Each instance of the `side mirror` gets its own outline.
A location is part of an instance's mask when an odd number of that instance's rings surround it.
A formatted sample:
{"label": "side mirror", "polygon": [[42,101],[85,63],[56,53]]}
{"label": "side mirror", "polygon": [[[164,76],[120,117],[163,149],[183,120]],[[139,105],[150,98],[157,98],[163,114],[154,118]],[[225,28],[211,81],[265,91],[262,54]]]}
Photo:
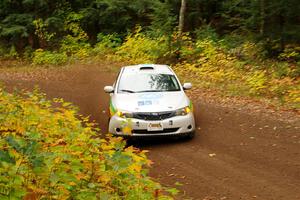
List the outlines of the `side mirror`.
{"label": "side mirror", "polygon": [[183,89],[186,90],[188,90],[192,88],[192,84],[190,83],[184,83],[183,85]]}
{"label": "side mirror", "polygon": [[110,93],[114,92],[114,87],[112,86],[106,86],[105,85],[104,90],[106,93]]}

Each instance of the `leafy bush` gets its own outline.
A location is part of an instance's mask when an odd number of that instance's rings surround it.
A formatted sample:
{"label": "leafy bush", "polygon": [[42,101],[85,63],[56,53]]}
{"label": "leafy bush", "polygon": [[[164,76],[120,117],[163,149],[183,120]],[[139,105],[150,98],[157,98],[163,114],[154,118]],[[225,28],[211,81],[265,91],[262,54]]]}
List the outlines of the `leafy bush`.
{"label": "leafy bush", "polygon": [[193,60],[197,59],[197,54],[199,53],[199,49],[197,48],[195,43],[191,37],[189,33],[184,33],[181,35],[180,35],[176,32],[174,32],[172,36],[172,41],[171,45],[172,47],[170,53],[172,58],[172,56],[180,56],[178,57],[182,60],[188,60],[192,62],[193,62]]}
{"label": "leafy bush", "polygon": [[67,34],[69,35],[64,36],[61,42],[60,52],[62,52],[69,56],[71,61],[72,60],[82,60],[90,56],[91,52],[91,46],[88,41],[88,36],[86,32],[84,31],[80,25],[80,22],[83,17],[82,13],[69,12],[64,23],[64,30],[69,33]]}
{"label": "leafy bush", "polygon": [[294,46],[288,45],[290,46],[287,46],[281,54],[278,55],[279,59],[288,61],[292,62],[293,61],[299,61],[300,59],[300,47],[298,46]]}
{"label": "leafy bush", "polygon": [[283,78],[287,76],[291,75],[291,71],[289,63],[283,62],[278,62],[276,63],[271,66],[273,69],[273,75],[277,78]]}
{"label": "leafy bush", "polygon": [[105,56],[107,54],[111,54],[115,52],[117,47],[118,47],[122,44],[122,40],[115,34],[105,35],[101,33],[97,35],[97,43],[92,50],[94,54],[99,55]]}
{"label": "leafy bush", "polygon": [[254,71],[254,73],[248,76],[246,80],[246,82],[249,87],[249,93],[255,95],[262,94],[264,89],[267,87],[266,82],[267,84],[267,79],[264,71]]}
{"label": "leafy bush", "polygon": [[217,41],[218,39],[218,35],[214,29],[209,25],[205,25],[200,28],[196,30],[195,29],[196,39],[199,40],[203,40],[208,39],[213,41]]}
{"label": "leafy bush", "polygon": [[[190,54],[184,54],[183,61],[174,65],[175,71],[184,79],[192,80],[196,84],[201,87],[208,88],[217,88],[227,94],[241,95],[261,97],[266,97],[272,99],[277,99],[279,103],[292,108],[299,108],[299,93],[298,89],[300,85],[299,74],[299,65],[294,63],[282,62],[276,62],[272,60],[262,59],[264,55],[262,51],[261,44],[257,44],[250,42],[238,43],[234,50],[228,50],[224,45],[223,40],[219,41],[215,41],[211,39],[205,39],[197,40],[195,45],[188,45],[182,49],[189,47]],[[188,43],[182,43],[186,45]]]}
{"label": "leafy bush", "polygon": [[40,65],[61,65],[66,63],[68,58],[66,54],[64,53],[59,53],[55,52],[45,51],[42,49],[38,49],[34,52],[32,62],[33,60],[33,64]]}
{"label": "leafy bush", "polygon": [[215,42],[210,40],[206,39],[204,40],[200,40],[196,42],[197,54],[193,56],[197,58],[193,63],[186,62],[177,64],[175,67],[176,71],[180,74],[185,73],[184,71],[189,71],[191,72],[183,76],[187,76],[185,77],[192,76],[194,82],[200,86],[205,87],[219,87],[224,89],[228,88],[228,84],[237,84],[242,80],[236,78],[240,76],[239,71],[235,67],[235,59],[232,57],[227,55],[217,46]]}
{"label": "leafy bush", "polygon": [[289,103],[287,104],[292,104],[296,109],[300,109],[300,84],[299,84],[297,85],[295,86],[297,87],[290,87],[290,88],[287,92],[286,99],[285,97],[285,102]]}
{"label": "leafy bush", "polygon": [[221,39],[217,41],[220,45],[223,48],[228,51],[232,51],[231,50],[243,45],[246,41],[247,43],[247,38],[239,34],[235,34],[231,33],[233,34],[228,34],[226,35]]}
{"label": "leafy bush", "polygon": [[62,43],[61,46],[60,51],[67,55],[73,59],[81,60],[88,57],[89,56],[91,52],[91,48],[90,44],[84,41],[82,41],[76,37],[74,37],[70,35],[68,35],[60,42]]}
{"label": "leafy bush", "polygon": [[0,42],[0,58],[3,58],[7,51],[7,50]]}
{"label": "leafy bush", "polygon": [[196,42],[196,48],[201,52],[200,55],[202,58],[209,59],[213,60],[218,54],[218,49],[216,45],[215,45],[213,41],[206,39],[204,40],[200,40]]}
{"label": "leafy bush", "polygon": [[131,147],[125,148],[125,142],[119,138],[100,139],[93,124],[86,118],[77,119],[78,113],[72,105],[60,99],[55,99],[51,102],[45,99],[45,96],[37,92],[21,94],[10,94],[1,89],[0,90],[0,199],[116,199],[172,199],[166,196],[166,192],[160,192],[163,188],[148,177],[145,166],[149,166],[150,162],[145,156],[145,152]]}
{"label": "leafy bush", "polygon": [[28,61],[32,61],[33,56],[34,52],[34,50],[29,46],[28,45],[25,49],[24,47],[23,58]]}
{"label": "leafy bush", "polygon": [[19,55],[17,51],[16,50],[15,46],[13,44],[12,46],[8,48],[4,46],[0,45],[0,58],[7,59],[18,59],[19,57]]}
{"label": "leafy bush", "polygon": [[33,23],[35,27],[35,34],[37,35],[42,46],[46,46],[47,43],[51,42],[55,36],[55,33],[49,33],[47,29],[49,28],[49,24],[44,21],[44,20],[40,18],[35,20],[34,19]]}
{"label": "leafy bush", "polygon": [[117,52],[116,53],[119,58],[123,60],[129,60],[133,63],[149,63],[156,62],[157,60],[165,55],[167,51],[167,43],[165,38],[163,37],[153,39],[148,37],[142,33],[140,28],[138,28],[135,33],[131,34],[127,37],[125,42],[121,46],[117,48]]}

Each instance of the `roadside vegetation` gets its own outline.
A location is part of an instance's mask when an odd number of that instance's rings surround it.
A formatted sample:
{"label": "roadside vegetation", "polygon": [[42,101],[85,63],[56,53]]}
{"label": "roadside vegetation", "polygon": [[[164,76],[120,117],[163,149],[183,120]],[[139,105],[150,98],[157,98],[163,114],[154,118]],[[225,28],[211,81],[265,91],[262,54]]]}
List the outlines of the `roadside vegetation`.
{"label": "roadside vegetation", "polygon": [[76,109],[71,103],[65,102],[61,99],[46,100],[45,96],[37,91],[30,93],[18,93],[10,94],[0,88],[0,199],[7,199],[108,199],[172,199],[172,195],[177,193],[177,189],[164,188],[147,176],[151,161],[146,158],[145,151],[141,151],[132,147],[125,147],[125,142],[120,138],[109,137],[101,140],[93,123],[78,114]]}
{"label": "roadside vegetation", "polygon": [[102,33],[98,34],[98,42],[92,46],[87,41],[84,32],[79,35],[84,38],[72,37],[68,37],[68,43],[63,39],[61,47],[54,51],[40,48],[26,54],[27,58],[21,58],[27,65],[36,66],[59,66],[68,65],[76,63],[95,63],[107,60],[121,62],[128,64],[151,63],[166,63],[171,65],[181,77],[182,80],[189,81],[201,88],[218,90],[225,95],[246,96],[261,99],[271,104],[292,109],[300,109],[300,65],[298,60],[299,54],[294,50],[284,52],[280,54],[280,58],[268,58],[265,54],[264,44],[249,40],[234,34],[223,37],[218,36],[214,29],[208,26],[203,30],[198,30],[196,38],[192,38],[188,32],[180,37],[176,31],[169,37],[164,35],[157,37],[153,37],[139,26],[123,40],[115,34],[103,35]]}
{"label": "roadside vegetation", "polygon": [[[0,11],[0,56],[2,60],[19,60],[33,66],[59,66],[77,63],[94,63],[106,60],[122,62],[127,64],[146,63],[164,63],[172,65],[180,75],[182,80],[190,80],[200,88],[217,90],[226,95],[246,96],[261,99],[274,105],[292,109],[300,109],[300,63],[299,28],[297,21],[297,2],[293,0],[268,2],[262,0],[254,2],[250,1],[214,1],[210,2],[202,1],[176,1],[172,2],[155,0],[129,1],[125,0],[115,1],[106,0],[100,1],[93,0],[72,2],[66,1],[53,1],[44,4],[42,0],[34,1],[29,0],[20,2],[2,1]],[[186,8],[182,10],[185,18],[181,23],[181,31],[177,29],[178,14],[183,2],[187,3]]]}

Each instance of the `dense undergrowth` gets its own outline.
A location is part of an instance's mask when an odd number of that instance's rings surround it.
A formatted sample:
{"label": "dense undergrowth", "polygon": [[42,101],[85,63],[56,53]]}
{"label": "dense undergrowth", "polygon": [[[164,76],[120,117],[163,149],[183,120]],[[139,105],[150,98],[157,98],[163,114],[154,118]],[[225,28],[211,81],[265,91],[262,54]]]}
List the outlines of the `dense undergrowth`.
{"label": "dense undergrowth", "polygon": [[145,152],[131,147],[125,147],[125,143],[122,139],[109,137],[105,139],[100,139],[94,126],[88,119],[78,115],[77,110],[71,104],[60,99],[46,100],[44,95],[36,91],[32,93],[18,93],[10,94],[0,88],[0,199],[99,199],[103,200],[124,199],[171,199],[170,193],[176,193],[176,189],[167,189],[150,179],[147,174],[147,169],[151,162],[146,157]]}
{"label": "dense undergrowth", "polygon": [[259,43],[233,35],[221,38],[215,33],[210,30],[199,31],[196,39],[192,39],[187,33],[179,38],[178,34],[173,34],[171,38],[163,36],[154,39],[138,31],[134,34],[128,36],[125,42],[115,49],[113,57],[120,60],[129,61],[134,64],[159,62],[171,64],[184,81],[190,81],[202,88],[216,89],[227,95],[249,96],[268,99],[272,103],[286,107],[300,109],[300,65],[299,60],[300,47],[293,48],[289,54],[287,49],[285,53],[280,54],[280,58],[276,59],[267,58],[264,50],[263,43]]}
{"label": "dense undergrowth", "polygon": [[[130,34],[123,40],[115,34],[108,35],[98,34],[98,42],[92,46],[87,41],[87,35],[78,26],[72,36],[68,35],[61,42],[60,48],[53,51],[45,49],[38,49],[36,50],[28,49],[23,53],[23,57],[35,66],[63,65],[80,62],[100,62],[104,59],[114,61],[120,61],[128,64],[147,63],[162,63],[171,64],[183,80],[192,82],[202,88],[216,89],[227,95],[249,96],[253,97],[262,98],[275,105],[298,109],[300,108],[300,46],[287,46],[284,52],[280,54],[277,58],[270,58],[266,49],[269,48],[277,49],[268,42],[256,42],[250,38],[232,34],[224,37],[220,37],[209,27],[196,31],[193,38],[188,34],[180,36],[175,32],[171,35],[163,35],[159,36],[143,32],[140,27],[133,33]],[[6,57],[18,58],[18,54],[12,49],[6,53]]]}

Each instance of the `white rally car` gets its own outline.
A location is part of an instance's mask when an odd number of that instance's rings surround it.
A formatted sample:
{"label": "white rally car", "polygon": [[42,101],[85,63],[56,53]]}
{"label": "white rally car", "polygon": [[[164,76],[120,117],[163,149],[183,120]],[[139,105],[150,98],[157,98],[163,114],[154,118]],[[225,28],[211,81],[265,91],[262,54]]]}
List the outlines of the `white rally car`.
{"label": "white rally car", "polygon": [[109,132],[114,135],[123,136],[138,136],[142,137],[151,136],[178,136],[193,137],[195,130],[195,123],[192,103],[186,95],[184,91],[192,87],[191,83],[186,83],[181,85],[173,70],[169,66],[165,65],[144,64],[142,65],[137,65],[122,67],[115,83],[113,86],[105,86],[103,90],[111,95],[109,110],[110,108]]}

